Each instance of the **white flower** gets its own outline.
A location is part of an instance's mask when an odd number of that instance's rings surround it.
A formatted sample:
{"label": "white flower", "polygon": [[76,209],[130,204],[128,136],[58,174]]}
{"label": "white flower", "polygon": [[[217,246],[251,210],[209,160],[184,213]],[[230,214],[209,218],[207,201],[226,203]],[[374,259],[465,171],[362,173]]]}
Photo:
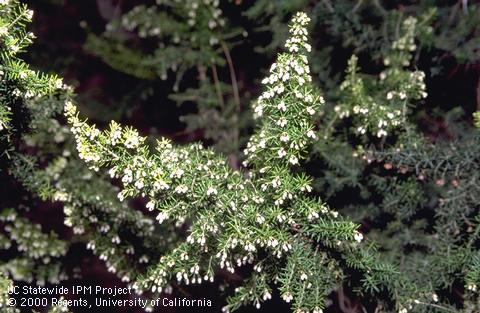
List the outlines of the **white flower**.
{"label": "white flower", "polygon": [[279,94],[283,93],[285,89],[283,85],[279,85],[277,86],[276,86],[272,89],[278,94]]}
{"label": "white flower", "polygon": [[271,74],[267,79],[269,83],[273,84],[274,83],[277,81],[278,81],[278,76],[275,74]]}
{"label": "white flower", "polygon": [[131,173],[132,172],[128,173],[127,172],[128,169],[125,171],[126,173],[122,178],[122,182],[125,184],[131,183],[133,180],[133,178]]}
{"label": "white flower", "polygon": [[140,143],[140,139],[137,133],[133,131],[128,133],[124,143],[127,148],[132,149],[137,147]]}
{"label": "white flower", "polygon": [[185,185],[180,185],[176,187],[174,191],[179,194],[184,194],[188,191],[188,187]]}
{"label": "white flower", "polygon": [[263,106],[261,105],[257,105],[255,108],[254,113],[255,111],[256,116],[261,117],[263,114]]}
{"label": "white flower", "polygon": [[386,100],[391,100],[393,97],[393,92],[388,92],[386,98],[388,99]]}
{"label": "white flower", "polygon": [[274,91],[272,90],[267,90],[269,91],[265,91],[262,95],[263,98],[268,99],[273,97],[274,95]]}
{"label": "white flower", "polygon": [[111,241],[112,243],[119,244],[120,242],[120,238],[117,236],[116,236],[112,238]]}
{"label": "white flower", "polygon": [[298,158],[296,156],[292,156],[289,158],[289,162],[293,165],[299,164],[298,163]]}
{"label": "white flower", "polygon": [[385,130],[381,129],[377,132],[377,137],[380,138],[383,136],[386,136],[387,134],[387,132]]}
{"label": "white flower", "polygon": [[176,169],[172,172],[170,176],[172,177],[170,178],[181,178],[183,176],[184,172],[184,170],[177,168],[179,169]]}
{"label": "white flower", "polygon": [[316,139],[316,135],[314,131],[313,130],[309,130],[306,134],[307,137],[314,139]]}
{"label": "white flower", "polygon": [[154,186],[155,189],[160,190],[166,190],[170,188],[170,187],[166,182],[162,180],[157,180],[159,181],[155,181]]}
{"label": "white flower", "polygon": [[287,121],[286,119],[282,117],[283,118],[281,118],[275,123],[278,125],[282,127],[286,126],[287,125]]}
{"label": "white flower", "polygon": [[139,179],[141,180],[137,180],[135,183],[135,187],[140,190],[141,189],[144,187],[144,183],[143,180]]}
{"label": "white flower", "polygon": [[[55,84],[55,88],[59,89],[63,87],[63,80],[61,79],[56,79],[54,83]],[[33,16],[33,12],[32,10],[32,14]]]}
{"label": "white flower", "polygon": [[219,41],[218,38],[212,36],[209,40],[210,45],[213,46],[217,44],[218,44]]}
{"label": "white flower", "polygon": [[122,134],[120,129],[116,127],[112,126],[112,128],[110,132],[110,140],[112,145],[115,145],[121,137]]}
{"label": "white flower", "polygon": [[358,242],[360,243],[363,239],[363,234],[357,231],[354,236],[354,239]]}
{"label": "white flower", "polygon": [[283,293],[282,297],[284,301],[288,303],[293,299],[293,295],[290,293],[288,292],[284,294]]}
{"label": "white flower", "polygon": [[265,218],[261,215],[258,215],[256,219],[257,223],[262,224],[265,222]]}
{"label": "white flower", "polygon": [[213,195],[217,195],[218,192],[216,191],[218,190],[213,187],[209,187],[207,191],[207,196]]}
{"label": "white flower", "polygon": [[271,183],[273,188],[276,188],[281,185],[281,181],[280,181],[279,177],[275,177],[272,181]]}
{"label": "white flower", "polygon": [[149,201],[146,206],[146,208],[150,211],[152,211],[153,210],[155,206],[155,202],[153,201]]}
{"label": "white flower", "polygon": [[168,214],[163,212],[162,212],[158,214],[156,218],[160,224],[165,220],[168,218]]}
{"label": "white flower", "polygon": [[[292,52],[298,52],[298,50],[299,50],[297,45],[292,44],[290,45],[289,46],[289,51]],[[289,43],[288,40],[287,43]]]}
{"label": "white flower", "polygon": [[262,297],[264,301],[271,299],[272,296],[271,295],[269,291],[267,290],[266,290],[263,295],[263,297]]}
{"label": "white flower", "polygon": [[280,137],[280,141],[284,142],[288,142],[290,138],[288,134],[287,133],[283,133]]}
{"label": "white flower", "polygon": [[300,75],[304,74],[305,70],[304,67],[300,66],[297,66],[294,68],[296,72]]}
{"label": "white flower", "polygon": [[432,294],[432,299],[434,302],[438,302],[439,300],[438,295],[435,293]]}
{"label": "white flower", "polygon": [[284,101],[281,101],[277,106],[278,110],[285,112],[286,110],[287,109]]}
{"label": "white flower", "polygon": [[12,45],[10,48],[10,49],[14,54],[18,52],[20,49],[21,48],[17,45]]}
{"label": "white flower", "polygon": [[310,107],[307,107],[306,111],[307,109],[307,111],[310,115],[314,115],[315,113],[315,112],[314,108]]}
{"label": "white flower", "polygon": [[117,196],[119,200],[120,201],[122,201],[120,202],[124,201],[125,197],[122,192],[121,192],[117,194]]}
{"label": "white flower", "polygon": [[364,127],[360,126],[357,128],[357,132],[361,134],[365,134],[366,133],[366,129]]}
{"label": "white flower", "polygon": [[308,279],[308,275],[306,273],[302,273],[300,277],[301,280],[303,281]]}
{"label": "white flower", "polygon": [[286,152],[283,148],[280,148],[278,151],[278,157],[280,158],[284,158],[282,157],[286,156],[287,153]]}
{"label": "white flower", "polygon": [[475,291],[477,290],[477,286],[474,284],[471,283],[467,285],[467,289],[471,291]]}

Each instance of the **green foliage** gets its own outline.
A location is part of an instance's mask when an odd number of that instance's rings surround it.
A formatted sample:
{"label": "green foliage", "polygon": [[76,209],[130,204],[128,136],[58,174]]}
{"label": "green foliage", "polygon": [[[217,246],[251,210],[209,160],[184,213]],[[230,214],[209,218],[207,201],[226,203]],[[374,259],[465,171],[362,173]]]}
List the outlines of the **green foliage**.
{"label": "green foliage", "polygon": [[[85,49],[99,56],[112,67],[139,77],[151,79],[155,77],[166,79],[170,70],[177,72],[177,82],[188,69],[198,66],[222,65],[225,59],[218,57],[217,50],[219,42],[225,38],[227,34],[222,34],[226,22],[219,7],[219,1],[215,0],[200,1],[196,0],[181,1],[169,0],[157,0],[154,6],[139,5],[119,18],[111,21],[107,24],[105,33],[100,37],[90,34]],[[141,39],[154,39],[161,38],[161,44],[152,51],[146,51],[147,55],[135,49],[129,47],[131,40],[126,32],[136,32]]]}
{"label": "green foliage", "polygon": [[[460,0],[454,4],[428,1],[390,3],[378,1],[256,1],[243,12],[250,22],[260,26],[254,32],[271,34],[266,43],[252,42],[254,50],[270,56],[283,48],[263,82],[263,93],[251,104],[255,131],[250,135],[250,110],[230,52],[243,30],[222,14],[219,1],[157,1],[155,5],[141,5],[110,21],[102,35],[89,34],[85,49],[101,58],[114,69],[137,77],[141,82],[173,79],[173,101],[196,104],[197,112],[183,117],[189,132],[203,130],[203,139],[214,145],[214,150],[197,143],[177,147],[168,139],[158,139],[154,147],[134,129],[111,122],[109,129],[102,131],[78,118],[73,91],[55,76],[37,73],[17,56],[35,37],[25,30],[32,13],[16,0],[0,1],[0,144],[10,180],[20,182],[30,198],[63,203],[66,225],[73,228],[74,240],[83,242],[119,277],[139,292],[153,293],[170,292],[176,283],[197,284],[215,280],[217,271],[237,272],[240,267],[245,273],[223,309],[230,312],[250,303],[258,307],[278,293],[297,312],[321,312],[327,305],[327,298],[347,287],[361,297],[363,311],[372,302],[376,312],[479,312],[479,307],[479,175],[480,135],[468,120],[452,112],[430,111],[427,87],[433,76],[444,74],[446,57],[458,65],[478,62],[478,4]],[[16,258],[0,264],[0,274],[39,284],[63,280],[61,261],[69,246],[65,240],[41,232],[41,227],[24,218],[22,208],[4,213],[5,235],[0,235],[0,249],[17,249]],[[429,137],[420,131],[419,118],[427,119],[434,115],[445,125],[447,136],[437,133]],[[157,212],[157,224],[145,214],[126,205],[126,198],[147,198],[147,209]],[[305,10],[313,18],[314,43],[310,46],[306,27],[309,17],[297,10]],[[0,275],[0,291],[11,283]],[[122,188],[113,186],[109,178],[121,180]],[[63,126],[62,108],[71,127]],[[478,111],[472,120],[480,128]],[[241,73],[253,80],[258,73]],[[235,4],[221,3],[231,9]],[[286,20],[295,15],[288,27]],[[54,313],[65,308],[51,308]],[[335,211],[327,203],[335,203]]]}
{"label": "green foliage", "polygon": [[13,285],[12,281],[6,277],[3,273],[0,273],[0,307],[2,311],[2,312],[9,313],[16,313],[20,312],[19,310],[14,307],[11,307],[10,305],[8,291]]}
{"label": "green foliage", "polygon": [[[168,245],[174,236],[164,239],[151,220],[141,213],[118,201],[115,187],[101,174],[95,174],[88,170],[73,153],[74,147],[71,132],[57,120],[59,113],[72,96],[72,90],[63,84],[56,76],[37,73],[15,55],[17,50],[12,42],[0,41],[2,58],[0,65],[2,76],[0,83],[0,107],[2,111],[2,142],[9,154],[4,156],[8,172],[30,192],[46,201],[62,202],[64,206],[65,224],[73,228],[75,241],[84,243],[106,262],[107,268],[127,282],[138,275],[152,259],[156,258],[164,247],[159,242]],[[68,244],[52,235],[40,233],[40,225],[29,222],[19,215],[24,213],[20,209],[6,211],[4,216],[6,236],[0,237],[3,250],[17,248],[17,256],[0,264],[2,274],[9,274],[13,279],[34,284],[56,283],[67,278],[64,274],[61,259],[68,249]],[[24,36],[24,43],[32,36],[25,32],[25,16],[31,19],[31,12],[17,1],[0,2],[1,19],[10,19],[10,27],[6,36]],[[65,312],[65,307],[51,308],[55,312]]]}
{"label": "green foliage", "polygon": [[[158,0],[154,6],[139,5],[119,17],[108,22],[105,32],[100,37],[90,32],[85,46],[86,50],[99,57],[113,68],[141,79],[151,80],[156,79],[167,80],[171,72],[175,75],[172,98],[180,105],[184,103],[195,103],[199,112],[187,115],[181,119],[187,124],[187,131],[201,130],[205,139],[213,141],[220,151],[234,156],[244,143],[240,135],[241,130],[249,125],[249,117],[241,107],[248,101],[240,100],[235,68],[230,53],[231,46],[241,33],[239,29],[228,25],[217,0],[202,1],[198,0],[179,1],[173,0]],[[191,88],[179,89],[184,75],[193,73],[197,77]],[[231,76],[228,84],[220,79],[220,70],[227,70]],[[157,44],[153,48],[145,50],[141,46],[149,46],[152,41]]]}
{"label": "green foliage", "polygon": [[[346,0],[309,2],[304,0],[271,2],[267,0],[258,0],[244,14],[251,19],[259,22],[258,31],[272,33],[273,38],[270,45],[263,52],[271,52],[277,50],[287,35],[285,20],[293,12],[300,10],[308,11],[313,20],[316,29],[320,30],[328,37],[324,39],[330,45],[340,44],[343,48],[351,48],[355,54],[369,53],[373,60],[381,58],[390,47],[392,43],[391,39],[397,37],[403,20],[409,16],[416,17],[419,21],[419,43],[422,50],[435,50],[434,62],[439,62],[447,54],[451,54],[460,62],[475,63],[478,59],[478,34],[479,8],[478,3],[473,2],[423,1],[397,1],[393,3],[386,1],[350,1]],[[323,61],[315,58],[317,63]]]}
{"label": "green foliage", "polygon": [[17,250],[16,257],[0,264],[0,272],[7,273],[16,281],[22,281],[31,282],[35,280],[38,284],[53,283],[57,283],[67,277],[60,267],[62,267],[59,258],[65,255],[67,248],[67,243],[58,239],[56,233],[44,234],[41,230],[40,225],[30,223],[27,219],[18,217],[14,209],[7,209],[2,212],[0,216],[0,221],[5,222],[4,230],[7,237],[3,237],[2,248],[5,250],[9,250],[14,242]]}
{"label": "green foliage", "polygon": [[[299,12],[294,18],[290,27],[291,36],[285,45],[289,52],[278,55],[278,61],[272,65],[270,75],[264,79],[266,89],[256,102],[253,109],[259,121],[257,130],[247,145],[244,165],[249,167],[248,173],[232,170],[222,156],[197,144],[175,147],[166,139],[158,140],[154,151],[144,144],[145,140],[133,128],[124,128],[112,121],[109,129],[103,132],[79,119],[76,107],[71,103],[66,103],[65,112],[75,137],[79,155],[94,171],[106,166],[113,177],[120,178],[124,185],[118,196],[122,200],[127,197],[144,196],[149,198],[147,208],[160,211],[156,219],[161,223],[168,222],[174,225],[188,227],[186,241],[180,241],[162,256],[159,261],[137,280],[134,286],[139,290],[150,289],[154,292],[164,290],[174,278],[187,284],[213,280],[215,272],[222,267],[233,273],[238,265],[253,264],[256,273],[240,287],[224,310],[236,309],[242,304],[252,302],[256,305],[269,298],[271,285],[278,284],[283,299],[289,302],[293,299],[293,310],[321,312],[326,295],[341,281],[343,269],[335,260],[334,251],[346,257],[358,250],[362,236],[352,222],[339,218],[337,212],[332,211],[316,198],[309,196],[311,179],[295,169],[306,155],[309,141],[315,137],[312,117],[323,102],[317,90],[311,84],[306,53],[310,48],[305,27],[309,20],[305,14]],[[304,268],[304,275],[292,277],[295,268]],[[361,260],[371,255],[357,254],[356,259]],[[320,253],[318,245],[324,245],[326,250]],[[362,266],[356,266],[361,272],[368,270]],[[317,277],[320,272],[325,273],[325,277]]]}

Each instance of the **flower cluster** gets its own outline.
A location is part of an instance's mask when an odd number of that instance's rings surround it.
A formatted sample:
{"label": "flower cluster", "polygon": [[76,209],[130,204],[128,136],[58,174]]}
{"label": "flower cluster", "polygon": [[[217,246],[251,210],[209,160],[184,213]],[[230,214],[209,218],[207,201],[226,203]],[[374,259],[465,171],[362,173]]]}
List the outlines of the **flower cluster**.
{"label": "flower cluster", "polygon": [[290,29],[291,37],[286,44],[286,48],[291,52],[279,55],[277,62],[270,67],[270,75],[261,81],[267,88],[254,104],[254,117],[261,121],[259,132],[250,139],[244,152],[247,159],[243,162],[245,166],[256,163],[262,166],[272,160],[280,159],[280,163],[294,165],[298,165],[304,154],[309,141],[316,138],[312,116],[319,111],[320,105],[325,102],[316,89],[312,89],[310,71],[306,54],[310,49],[306,36],[307,32],[305,27],[310,19],[304,14],[297,14],[293,19]]}
{"label": "flower cluster", "polygon": [[[9,279],[2,273],[0,271],[0,309],[5,313],[18,313],[21,311],[20,310],[11,305],[10,300],[11,301],[9,293],[9,291],[13,286],[13,282]],[[1,0],[0,1],[0,6],[2,3],[2,1],[4,2],[7,0]]]}
{"label": "flower cluster", "polygon": [[23,51],[23,49],[31,43],[34,36],[32,33],[25,32],[25,29],[16,27],[18,25],[23,25],[26,23],[30,22],[33,16],[33,11],[28,9],[25,5],[18,6],[5,0],[0,3],[0,47],[5,54],[0,57],[4,62],[6,56],[15,56],[18,52]]}
{"label": "flower cluster", "polygon": [[[134,287],[139,291],[161,292],[169,289],[172,279],[188,284],[197,284],[214,279],[215,272],[221,267],[233,273],[237,267],[252,264],[263,280],[263,284],[255,287],[258,292],[250,293],[249,298],[256,306],[270,298],[269,285],[276,284],[292,293],[295,307],[304,311],[320,311],[324,304],[319,294],[328,295],[339,276],[329,278],[329,285],[305,269],[300,281],[308,291],[308,297],[296,297],[300,291],[299,282],[286,278],[279,282],[275,277],[290,277],[282,266],[286,258],[296,263],[301,256],[291,252],[299,250],[308,255],[314,254],[311,247],[301,243],[315,238],[347,255],[358,248],[362,237],[352,222],[343,220],[321,202],[308,194],[312,190],[310,177],[302,173],[292,173],[290,165],[297,165],[306,152],[309,140],[315,138],[312,115],[316,113],[323,100],[311,83],[307,60],[303,52],[307,50],[305,25],[309,21],[305,14],[299,12],[292,21],[290,46],[294,44],[302,49],[280,55],[266,82],[268,90],[261,95],[256,105],[262,106],[259,129],[248,145],[246,164],[252,167],[248,174],[233,170],[222,156],[198,144],[176,147],[167,139],[158,140],[154,153],[144,144],[145,140],[132,130],[112,122],[109,130],[101,131],[81,120],[74,105],[67,102],[65,113],[76,141],[80,157],[93,169],[108,168],[110,176],[121,179],[124,188],[118,193],[121,200],[127,197],[144,196],[148,198],[147,209],[159,211],[157,220],[163,224],[187,228],[187,240],[178,242],[165,252],[146,274],[137,278]],[[323,261],[315,265],[321,267],[334,261]],[[332,228],[342,229],[337,234]],[[300,233],[291,229],[303,229]]]}
{"label": "flower cluster", "polygon": [[49,236],[41,232],[40,225],[33,225],[23,218],[17,217],[14,211],[9,210],[1,214],[14,224],[12,224],[5,227],[5,231],[9,234],[10,239],[16,242],[18,250],[26,253],[30,257],[34,259],[41,259],[46,256],[57,257],[64,255],[66,252],[66,243],[57,239],[55,235]]}
{"label": "flower cluster", "polygon": [[[21,217],[12,209],[7,209],[0,213],[0,221],[5,224],[4,230],[8,235],[8,240],[2,243],[2,249],[9,249],[14,241],[18,253],[15,258],[8,260],[4,260],[0,265],[0,272],[10,275],[13,279],[30,283],[35,280],[37,284],[56,283],[67,278],[61,267],[59,259],[66,254],[67,247],[67,243],[58,239],[55,233],[46,234],[41,231],[41,227],[37,224],[33,224],[26,219]],[[0,239],[7,238],[0,234]]]}
{"label": "flower cluster", "polygon": [[309,24],[310,18],[305,14],[297,14],[292,20],[292,24],[290,30],[291,37],[286,41],[285,46],[288,50],[290,52],[294,53],[298,52],[302,48],[309,52],[311,51],[311,46],[308,42],[307,37],[308,33],[305,27]]}
{"label": "flower cluster", "polygon": [[[16,42],[0,39],[0,124],[9,131],[11,111],[21,105],[28,118],[23,117],[28,125],[28,133],[15,129],[18,140],[6,140],[9,159],[5,163],[12,178],[17,180],[33,195],[38,195],[42,200],[59,201],[64,204],[65,224],[73,229],[74,235],[80,234],[79,243],[88,235],[89,247],[124,281],[130,281],[150,260],[155,258],[164,247],[159,242],[169,243],[155,231],[154,221],[117,200],[117,189],[101,175],[92,173],[76,155],[71,153],[76,149],[71,145],[74,141],[68,127],[61,125],[56,116],[66,105],[71,106],[72,89],[64,85],[62,80],[55,76],[37,73],[16,56],[18,44],[27,44],[33,36],[25,31],[25,23],[32,17],[32,12],[17,0],[11,0],[0,5],[0,25],[8,25],[8,36],[16,38]],[[0,267],[1,272],[7,274],[15,280],[42,284],[47,282],[55,284],[66,278],[61,261],[69,245],[52,234],[43,234],[38,226],[21,217],[22,207],[18,209],[5,211],[2,222],[7,237],[0,233],[0,246],[5,249],[18,248],[17,257],[10,260],[3,258]],[[140,144],[137,131],[131,130],[118,140],[132,149]],[[87,134],[94,141],[99,135],[99,131],[92,129]],[[94,153],[86,151],[85,157],[96,159]],[[3,149],[5,128],[0,134],[0,139]],[[35,150],[35,155],[30,155],[31,150]],[[169,240],[173,240],[174,236],[169,235]],[[23,145],[29,148],[22,150]]]}
{"label": "flower cluster", "polygon": [[[183,38],[182,27],[175,29],[174,25],[168,25],[160,20],[156,19],[159,15],[165,18],[165,14],[159,10],[163,5],[167,5],[177,11],[183,10],[186,14],[187,18],[187,24],[193,32],[197,32],[206,30],[210,30],[212,34],[208,40],[211,45],[218,43],[218,38],[216,38],[213,31],[217,28],[225,25],[225,21],[222,17],[222,11],[219,7],[219,0],[199,0],[175,1],[156,0],[157,6],[146,7],[144,6],[135,6],[129,13],[122,16],[121,25],[131,31],[137,29],[139,36],[143,38],[145,37],[172,36],[173,42],[178,44]],[[107,30],[112,31],[118,26],[114,24],[107,24]],[[189,40],[194,42],[203,39],[192,36]],[[179,26],[178,21],[175,25]]]}
{"label": "flower cluster", "polygon": [[[219,7],[219,0],[158,0],[153,6],[139,5],[122,15],[120,19],[114,19],[106,25],[106,30],[103,36],[105,40],[101,40],[97,35],[90,34],[88,38],[86,48],[95,54],[100,56],[113,67],[142,78],[150,78],[159,77],[167,80],[168,71],[176,72],[178,81],[187,69],[203,64],[208,66],[211,62],[218,63],[218,59],[210,57],[217,54],[215,50],[223,36],[222,29],[226,22],[222,15],[222,11]],[[136,33],[139,38],[158,39],[161,43],[152,53],[145,55],[139,55],[130,49],[128,43],[120,41],[116,34],[124,30]],[[135,60],[139,61],[131,65],[131,69],[125,68],[125,62],[129,63]],[[182,54],[182,58],[177,57]]]}
{"label": "flower cluster", "polygon": [[412,101],[421,99],[426,97],[425,74],[420,71],[410,71],[404,68],[409,65],[412,53],[415,49],[416,18],[410,17],[403,21],[402,35],[392,43],[391,49],[385,57],[384,62],[386,69],[381,72],[378,79],[361,75],[357,64],[358,60],[356,56],[352,56],[348,62],[347,75],[340,87],[342,94],[340,102],[334,109],[339,118],[353,117],[358,123],[355,128],[356,134],[363,135],[368,132],[379,138],[387,136],[392,131],[405,124],[406,115]]}

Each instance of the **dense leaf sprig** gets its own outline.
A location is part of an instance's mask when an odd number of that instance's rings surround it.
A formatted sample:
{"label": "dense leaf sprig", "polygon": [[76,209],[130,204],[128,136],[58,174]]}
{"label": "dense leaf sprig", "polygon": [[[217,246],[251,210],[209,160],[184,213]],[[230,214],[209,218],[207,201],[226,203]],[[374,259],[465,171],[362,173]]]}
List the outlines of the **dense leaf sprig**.
{"label": "dense leaf sprig", "polygon": [[[144,144],[145,140],[136,130],[111,122],[109,130],[103,132],[79,119],[77,110],[73,103],[67,103],[65,113],[75,135],[79,155],[94,170],[107,167],[111,176],[121,179],[124,188],[117,196],[122,200],[127,197],[144,196],[150,198],[146,208],[159,211],[157,219],[160,223],[169,222],[188,227],[187,237],[164,255],[146,274],[138,279],[135,286],[138,290],[150,289],[154,292],[165,290],[173,278],[187,284],[213,280],[217,268],[224,268],[233,273],[240,265],[253,264],[256,274],[232,297],[225,310],[235,309],[242,303],[253,302],[258,306],[270,297],[272,284],[279,284],[283,299],[289,302],[293,300],[295,310],[321,312],[325,297],[342,279],[342,270],[331,253],[333,249],[347,256],[356,251],[363,236],[356,230],[356,225],[342,218],[315,197],[309,196],[311,180],[304,174],[296,174],[291,170],[305,157],[309,139],[315,138],[312,116],[322,102],[319,92],[312,87],[305,53],[309,50],[306,27],[309,20],[305,14],[299,12],[294,18],[290,27],[291,37],[286,43],[287,53],[280,54],[277,62],[272,66],[270,76],[264,80],[268,88],[257,101],[255,110],[260,123],[246,150],[247,158],[245,165],[252,167],[246,172],[232,170],[222,156],[197,144],[175,147],[166,139],[158,140],[154,151]],[[305,271],[300,277],[290,275],[300,265]],[[359,265],[359,269],[371,272],[371,262],[365,261],[366,266]],[[317,277],[323,267],[326,278]],[[318,244],[329,247],[322,252]],[[333,272],[327,269],[339,267]]]}

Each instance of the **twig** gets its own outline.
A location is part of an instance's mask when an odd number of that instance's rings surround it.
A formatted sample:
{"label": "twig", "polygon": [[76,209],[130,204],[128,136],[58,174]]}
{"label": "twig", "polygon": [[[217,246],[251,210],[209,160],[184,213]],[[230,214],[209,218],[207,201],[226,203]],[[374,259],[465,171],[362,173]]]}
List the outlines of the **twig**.
{"label": "twig", "polygon": [[224,53],[228,64],[232,86],[235,103],[236,103],[234,121],[235,127],[234,144],[237,149],[239,148],[239,117],[241,110],[241,105],[238,85],[237,78],[233,62],[228,47],[222,40],[221,45]]}
{"label": "twig", "polygon": [[212,64],[212,70],[214,82],[216,89],[217,96],[222,107],[223,108],[225,104],[224,101],[220,86],[219,81],[217,70],[215,64]]}
{"label": "twig", "polygon": [[222,40],[221,45],[224,53],[229,67],[231,82],[232,80],[232,87],[235,101],[238,106],[237,110],[239,110],[240,104],[240,99],[238,85],[237,79],[232,59],[230,53],[226,45]]}
{"label": "twig", "polygon": [[359,8],[362,5],[363,1],[364,0],[358,0],[357,2],[351,11],[351,13],[355,13]]}
{"label": "twig", "polygon": [[457,312],[449,308],[441,306],[441,305],[434,304],[432,303],[428,303],[417,300],[416,303],[417,304],[421,304],[427,306],[435,307],[435,308],[449,312]]}

